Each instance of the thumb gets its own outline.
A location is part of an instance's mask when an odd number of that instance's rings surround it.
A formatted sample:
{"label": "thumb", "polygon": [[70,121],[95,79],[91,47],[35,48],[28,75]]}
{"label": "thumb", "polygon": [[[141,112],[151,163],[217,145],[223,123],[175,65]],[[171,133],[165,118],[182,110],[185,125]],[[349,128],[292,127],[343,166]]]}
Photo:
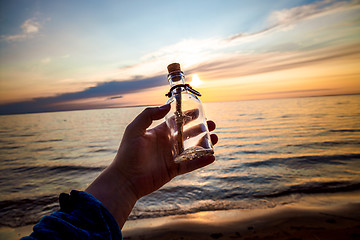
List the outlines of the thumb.
{"label": "thumb", "polygon": [[126,130],[127,133],[133,135],[133,136],[138,135],[143,135],[148,127],[151,125],[154,120],[158,120],[164,117],[170,110],[170,106],[171,105],[167,104],[159,107],[149,107],[142,111],[128,126]]}

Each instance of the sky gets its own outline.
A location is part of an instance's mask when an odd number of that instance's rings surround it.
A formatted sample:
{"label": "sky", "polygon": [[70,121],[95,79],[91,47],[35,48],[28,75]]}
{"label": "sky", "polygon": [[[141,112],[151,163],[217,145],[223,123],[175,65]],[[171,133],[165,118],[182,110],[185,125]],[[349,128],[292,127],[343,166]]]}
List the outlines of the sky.
{"label": "sky", "polygon": [[360,94],[360,0],[337,1],[331,0],[310,1],[296,0],[251,0],[219,0],[149,1],[143,0],[121,1],[94,1],[2,0],[0,8],[0,114],[22,113],[164,104],[167,100],[165,94],[169,89],[166,66],[173,62],[179,62],[188,82],[202,93],[201,101],[208,102],[350,94]]}

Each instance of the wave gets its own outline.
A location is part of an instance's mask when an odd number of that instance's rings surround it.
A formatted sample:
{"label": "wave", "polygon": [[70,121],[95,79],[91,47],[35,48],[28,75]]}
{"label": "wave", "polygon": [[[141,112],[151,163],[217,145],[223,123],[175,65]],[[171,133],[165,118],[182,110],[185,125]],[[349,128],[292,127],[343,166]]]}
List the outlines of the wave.
{"label": "wave", "polygon": [[58,204],[58,196],[52,195],[54,196],[41,196],[33,198],[25,199],[19,199],[0,201],[0,226],[5,226],[14,228],[31,224],[38,222],[42,217],[51,213],[59,209]]}
{"label": "wave", "polygon": [[[178,215],[182,215],[200,212],[207,211],[216,211],[236,209],[250,209],[254,208],[254,202],[250,203],[245,201],[241,202],[237,202],[223,201],[221,202],[217,201],[204,201],[199,203],[192,207],[186,207],[174,206],[171,208],[163,209],[165,208],[152,209],[148,209],[144,210],[135,206],[128,218],[129,220],[144,219],[154,218],[161,217]],[[263,208],[275,207],[270,205]]]}
{"label": "wave", "polygon": [[83,154],[79,155],[73,156],[62,156],[49,158],[50,161],[65,160],[75,160],[83,158],[85,158],[89,157],[89,155]]}
{"label": "wave", "polygon": [[22,148],[26,146],[23,145],[17,145],[13,146],[2,146],[1,145],[0,150],[12,150]]}
{"label": "wave", "polygon": [[242,150],[244,151],[239,151],[235,153],[241,155],[248,154],[250,155],[251,154],[263,155],[266,154],[274,154],[278,153],[278,152],[270,150],[268,151],[264,151],[248,150]]}
{"label": "wave", "polygon": [[24,137],[33,137],[37,135],[36,133],[29,133],[27,134],[11,134],[7,137],[12,138],[16,138],[21,137],[19,138]]}
{"label": "wave", "polygon": [[310,148],[329,147],[341,146],[352,145],[360,145],[360,141],[353,140],[349,140],[347,141],[328,141],[318,142],[314,142],[299,144],[290,144],[285,146],[290,147],[294,147],[306,148]]}
{"label": "wave", "polygon": [[[337,182],[312,182],[304,184],[294,185],[284,189],[269,193],[261,194],[254,192],[250,195],[244,188],[233,188],[228,190],[224,189],[220,191],[216,189],[211,190],[203,187],[185,186],[178,186],[161,189],[140,199],[128,219],[150,218],[193,213],[204,211],[211,211],[237,209],[271,208],[276,206],[275,202],[268,199],[272,198],[288,196],[295,194],[337,193],[338,192],[359,191],[360,187],[360,182],[339,181]],[[17,199],[0,201],[0,226],[14,227],[18,227],[37,223],[42,217],[51,213],[59,209],[57,194],[24,199]]]}
{"label": "wave", "polygon": [[50,152],[54,150],[54,148],[52,147],[45,147],[43,148],[34,148],[29,151],[32,152],[36,152],[34,153],[41,152],[46,152],[50,151]]}
{"label": "wave", "polygon": [[39,143],[55,142],[59,142],[64,140],[62,139],[49,139],[47,140],[38,140],[34,142]]}
{"label": "wave", "polygon": [[26,173],[28,175],[34,175],[38,174],[40,175],[38,176],[43,176],[39,174],[44,174],[45,173],[50,175],[52,174],[65,173],[69,172],[74,173],[72,172],[80,173],[84,172],[85,173],[91,171],[91,172],[96,171],[96,172],[101,171],[106,167],[97,167],[79,166],[75,166],[67,165],[65,166],[23,166],[14,168],[2,169],[1,168],[0,173],[2,172],[7,173],[11,172],[13,174],[19,173],[22,174]]}
{"label": "wave", "polygon": [[106,149],[99,149],[91,151],[89,152],[92,153],[99,153],[108,152],[115,153],[118,151],[113,149],[108,149],[104,148]]}
{"label": "wave", "polygon": [[303,156],[284,158],[271,158],[264,161],[259,161],[243,163],[243,166],[250,167],[265,167],[277,165],[285,165],[290,167],[292,166],[296,167],[303,166],[307,164],[328,164],[341,165],[345,164],[344,162],[348,161],[359,160],[360,158],[360,154],[348,154],[344,155],[317,155]]}
{"label": "wave", "polygon": [[279,117],[280,118],[286,118],[284,119],[289,118],[296,118],[302,115],[299,114],[286,114]]}
{"label": "wave", "polygon": [[340,181],[333,181],[331,182],[311,182],[303,184],[294,185],[282,190],[275,192],[266,194],[262,194],[254,195],[254,197],[260,198],[264,198],[279,197],[286,196],[294,194],[307,194],[330,193],[334,193],[343,192],[356,191],[360,190],[360,182]]}
{"label": "wave", "polygon": [[337,129],[333,130],[329,130],[328,132],[343,133],[348,133],[346,132],[350,133],[353,133],[360,132],[360,129]]}
{"label": "wave", "polygon": [[[23,226],[36,223],[40,220],[40,218],[53,212],[58,210],[58,195],[47,195],[45,196],[36,196],[32,198],[15,199],[11,199],[0,201],[0,226],[15,227]],[[27,188],[35,188],[40,186],[27,183],[27,179],[32,179],[34,183],[38,178],[44,178],[44,176],[52,176],[52,180],[56,178],[53,176],[60,176],[60,179],[65,179],[67,175],[72,178],[78,176],[87,174],[90,172],[100,172],[106,167],[95,167],[73,166],[22,166],[14,168],[0,170],[1,182],[6,183],[11,182],[15,175],[18,180],[25,184],[17,184],[15,188],[11,188],[6,191],[28,191]],[[5,190],[3,190],[3,194],[5,194]],[[37,195],[35,191],[33,195]]]}
{"label": "wave", "polygon": [[[275,193],[263,194],[253,194],[244,198],[245,194],[233,192],[233,193],[224,194],[224,191],[213,193],[216,194],[217,198],[197,200],[191,204],[169,204],[166,208],[162,203],[160,208],[139,206],[136,205],[129,218],[131,220],[146,218],[151,218],[175,215],[179,215],[199,212],[204,211],[212,211],[236,209],[257,209],[272,208],[279,204],[283,205],[294,201],[294,198],[288,198],[284,200],[271,200],[271,198],[290,196],[296,194],[310,194],[333,193],[337,193],[353,191],[359,191],[360,187],[360,182],[350,182],[345,181],[341,182],[328,182],[320,183],[316,182],[304,184],[296,185],[282,191],[279,191]],[[242,196],[242,198],[238,198],[238,196]]]}

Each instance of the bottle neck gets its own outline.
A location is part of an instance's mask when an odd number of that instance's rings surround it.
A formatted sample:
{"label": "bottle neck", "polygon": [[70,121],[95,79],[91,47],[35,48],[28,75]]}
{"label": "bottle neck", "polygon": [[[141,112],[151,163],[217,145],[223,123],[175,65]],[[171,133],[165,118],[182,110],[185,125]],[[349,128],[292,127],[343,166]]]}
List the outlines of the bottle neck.
{"label": "bottle neck", "polygon": [[179,85],[184,84],[185,84],[185,77],[182,71],[174,71],[176,72],[172,72],[168,74],[168,80],[171,88],[172,87]]}

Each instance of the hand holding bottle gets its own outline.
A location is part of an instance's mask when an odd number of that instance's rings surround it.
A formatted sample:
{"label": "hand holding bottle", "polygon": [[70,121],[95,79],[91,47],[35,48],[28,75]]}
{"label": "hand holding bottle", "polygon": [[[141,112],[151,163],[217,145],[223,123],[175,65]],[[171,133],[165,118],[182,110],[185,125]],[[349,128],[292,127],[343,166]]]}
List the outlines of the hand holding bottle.
{"label": "hand holding bottle", "polygon": [[[145,109],[141,114],[137,116],[133,122],[128,125],[125,132],[117,154],[111,165],[88,187],[86,191],[94,196],[104,204],[113,215],[118,222],[119,226],[122,227],[137,200],[143,196],[155,191],[176,176],[182,174],[186,173],[205,166],[213,162],[216,158],[211,155],[196,158],[191,161],[187,161],[176,163],[172,153],[172,144],[170,136],[170,131],[165,122],[152,129],[148,129],[154,120],[162,119],[170,110],[169,104],[164,106]],[[209,120],[207,124],[210,131],[215,130],[215,123]],[[212,143],[216,144],[217,140],[217,136],[212,133],[211,138]],[[191,132],[197,132],[193,127]],[[189,134],[184,131],[184,135]]]}

